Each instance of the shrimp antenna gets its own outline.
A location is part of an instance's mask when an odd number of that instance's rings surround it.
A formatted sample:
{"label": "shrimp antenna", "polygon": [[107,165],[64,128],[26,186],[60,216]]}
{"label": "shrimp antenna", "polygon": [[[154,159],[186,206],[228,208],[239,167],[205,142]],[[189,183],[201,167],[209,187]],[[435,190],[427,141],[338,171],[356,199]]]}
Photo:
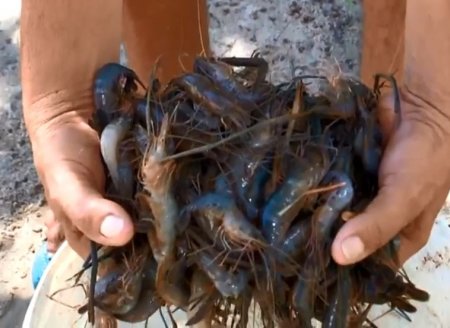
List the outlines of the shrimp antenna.
{"label": "shrimp antenna", "polygon": [[[201,19],[200,0],[197,0],[197,17],[199,33],[202,50],[203,51],[199,54],[202,55],[207,56],[208,54],[208,52],[206,48],[205,49],[205,44],[203,36],[203,31]],[[209,45],[208,48],[209,50]]]}
{"label": "shrimp antenna", "polygon": [[157,78],[157,74],[156,74],[162,55],[161,55],[159,56],[158,56],[153,67],[149,80],[149,89],[147,90],[146,101],[146,126],[149,137],[151,137],[150,132],[151,131],[155,132],[154,131],[153,121],[152,121],[150,113],[150,103],[153,96],[153,85]]}

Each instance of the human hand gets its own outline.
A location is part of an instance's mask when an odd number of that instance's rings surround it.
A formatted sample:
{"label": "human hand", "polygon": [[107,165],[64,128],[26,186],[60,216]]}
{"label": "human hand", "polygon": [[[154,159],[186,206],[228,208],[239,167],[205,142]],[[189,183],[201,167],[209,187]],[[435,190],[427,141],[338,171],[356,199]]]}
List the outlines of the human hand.
{"label": "human hand", "polygon": [[378,111],[383,133],[387,142],[380,168],[379,175],[380,188],[377,196],[364,211],[347,222],[338,233],[332,245],[332,256],[336,262],[343,265],[358,262],[386,244],[399,233],[400,239],[400,248],[398,254],[399,265],[403,263],[426,244],[436,217],[444,203],[450,188],[450,146],[448,142],[450,135],[450,117],[446,114],[447,108],[442,108],[402,88],[400,95],[401,101],[402,120],[398,128],[394,130],[394,118],[393,101],[391,96],[385,97],[380,103]]}
{"label": "human hand", "polygon": [[31,137],[33,148],[33,154],[37,171],[44,186],[46,198],[53,213],[62,226],[66,238],[69,244],[80,256],[85,257],[89,254],[89,239],[104,245],[121,246],[131,239],[134,232],[130,218],[123,208],[113,202],[103,198],[104,177],[99,150],[99,142],[97,134],[80,115],[73,115],[73,113],[66,113],[57,116],[37,127],[29,128],[35,132]]}
{"label": "human hand", "polygon": [[49,209],[45,215],[44,224],[46,228],[47,250],[50,253],[55,253],[61,244],[64,240],[64,232],[61,224],[56,218],[53,212]]}

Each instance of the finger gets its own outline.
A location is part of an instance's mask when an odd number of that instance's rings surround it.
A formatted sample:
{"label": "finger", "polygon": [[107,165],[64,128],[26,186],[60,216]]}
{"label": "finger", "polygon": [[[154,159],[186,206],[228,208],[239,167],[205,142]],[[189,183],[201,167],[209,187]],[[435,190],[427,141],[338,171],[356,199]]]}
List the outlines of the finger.
{"label": "finger", "polygon": [[58,249],[64,240],[64,236],[62,224],[58,223],[54,226],[52,228],[47,230],[47,235],[46,233],[47,241],[47,249],[49,253],[55,253]]}
{"label": "finger", "polygon": [[88,174],[74,167],[68,167],[64,165],[59,165],[52,171],[51,188],[48,189],[54,194],[50,195],[55,205],[60,207],[60,211],[72,222],[74,226],[90,239],[103,245],[112,246],[117,246],[124,245],[132,238],[134,231],[131,219],[125,210],[117,204],[104,198],[91,181]]}
{"label": "finger", "polygon": [[45,215],[44,223],[47,229],[46,233],[47,243],[47,249],[49,253],[55,253],[61,244],[64,239],[63,227],[60,221],[57,220],[53,212],[50,208]]}

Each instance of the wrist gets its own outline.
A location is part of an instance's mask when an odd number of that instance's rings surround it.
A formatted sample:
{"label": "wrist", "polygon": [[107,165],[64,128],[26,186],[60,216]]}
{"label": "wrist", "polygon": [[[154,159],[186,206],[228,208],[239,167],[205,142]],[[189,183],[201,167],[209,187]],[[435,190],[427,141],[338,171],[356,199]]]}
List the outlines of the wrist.
{"label": "wrist", "polygon": [[71,110],[58,114],[53,117],[41,115],[36,115],[29,120],[29,131],[30,139],[34,161],[39,174],[42,175],[45,170],[62,161],[75,161],[85,156],[86,153],[92,154],[97,152],[99,147],[99,138],[97,133],[79,111],[75,110]]}
{"label": "wrist", "polygon": [[24,102],[23,111],[25,124],[32,143],[39,139],[46,139],[47,135],[59,127],[66,126],[87,125],[92,117],[94,105],[92,97],[92,93],[90,89],[85,89],[80,91],[72,90],[62,90],[53,92],[43,96],[32,99],[24,94]]}
{"label": "wrist", "polygon": [[97,132],[86,122],[69,122],[64,124],[52,125],[36,134],[32,142],[32,148],[33,158],[36,170],[44,186],[49,187],[55,184],[54,182],[68,173],[78,172],[82,172],[87,175],[93,177],[95,185],[101,186],[103,177],[92,172],[101,172],[102,168],[100,153],[100,145]]}
{"label": "wrist", "polygon": [[407,4],[405,27],[405,38],[404,71],[403,81],[405,88],[411,96],[412,100],[431,112],[428,114],[434,116],[439,119],[443,118],[447,121],[450,116],[450,89],[449,85],[450,71],[450,67],[448,64],[448,55],[450,52],[450,29],[442,27],[447,25],[448,19],[450,15],[450,3],[446,0],[427,1],[415,0],[409,0]]}
{"label": "wrist", "polygon": [[404,84],[400,90],[400,94],[403,101],[402,111],[403,117],[402,119],[410,122],[414,122],[424,127],[435,140],[436,144],[446,144],[450,134],[450,102],[442,98],[433,97],[433,93],[427,93],[425,88],[417,92],[418,89],[411,88],[408,84]]}

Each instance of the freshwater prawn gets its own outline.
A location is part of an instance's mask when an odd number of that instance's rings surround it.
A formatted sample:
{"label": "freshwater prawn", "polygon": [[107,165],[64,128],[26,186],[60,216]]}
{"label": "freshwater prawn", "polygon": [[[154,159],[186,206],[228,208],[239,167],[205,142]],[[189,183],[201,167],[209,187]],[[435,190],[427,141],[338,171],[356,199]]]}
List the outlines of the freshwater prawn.
{"label": "freshwater prawn", "polygon": [[157,248],[153,250],[155,258],[159,262],[166,258],[170,257],[176,247],[174,245],[176,236],[175,232],[178,219],[178,205],[175,199],[172,186],[173,184],[172,178],[176,167],[175,161],[171,161],[161,162],[161,159],[168,155],[168,144],[167,135],[170,129],[169,116],[166,114],[164,118],[158,135],[152,140],[149,148],[144,156],[143,165],[141,169],[141,179],[144,191],[148,193],[148,198],[149,206],[155,219],[155,227],[157,239]]}
{"label": "freshwater prawn", "polygon": [[[131,243],[131,252],[125,251],[122,256],[130,255],[130,258],[120,262],[118,258],[112,258],[108,259],[107,263],[102,266],[102,277],[96,281],[93,303],[96,307],[107,313],[115,315],[124,315],[131,311],[137,304],[142,288],[142,272],[144,268],[149,251],[148,245],[144,245],[135,249],[135,244]],[[87,311],[89,307],[89,303],[79,308],[78,311],[81,314]]]}
{"label": "freshwater prawn", "polygon": [[[120,146],[121,142],[125,139],[128,133],[132,129],[133,119],[128,115],[121,115],[105,126],[101,134],[100,143],[101,154],[106,165],[116,191],[123,199],[131,199],[133,194],[134,185],[133,180],[133,170],[128,161],[124,161],[121,157]],[[126,151],[121,153],[126,156]]]}
{"label": "freshwater prawn", "polygon": [[94,103],[96,110],[94,115],[94,119],[98,130],[102,131],[107,124],[124,113],[128,112],[132,109],[131,105],[138,89],[138,83],[145,91],[145,86],[134,71],[118,63],[108,63],[99,68],[95,74],[93,87]]}
{"label": "freshwater prawn", "polygon": [[[214,193],[207,193],[199,197],[183,208],[181,213],[182,221],[190,220],[192,215],[209,221],[221,225],[221,230],[228,240],[234,244],[246,247],[261,247],[264,243],[264,239],[259,230],[252,224],[246,218],[242,212],[237,206],[233,198],[226,194]],[[225,245],[229,242],[224,241]]]}
{"label": "freshwater prawn", "polygon": [[[263,84],[261,80],[263,80],[267,71],[267,62],[260,58],[251,58],[246,61],[241,58],[224,58],[218,59],[201,57],[197,57],[194,62],[194,72],[201,73],[207,77],[222,90],[235,97],[237,102],[246,107],[255,109],[257,104],[267,99],[270,94],[271,88],[270,84]],[[237,80],[231,66],[224,61],[242,64],[242,66],[256,65],[254,66],[260,65],[258,70],[260,73],[256,84],[250,89]]]}
{"label": "freshwater prawn", "polygon": [[313,147],[308,150],[303,158],[295,158],[289,164],[288,170],[284,181],[270,196],[262,212],[262,230],[265,237],[271,245],[279,245],[283,240],[291,224],[296,217],[303,206],[305,201],[304,197],[310,189],[318,185],[327,171],[329,159],[325,153]]}
{"label": "freshwater prawn", "polygon": [[214,86],[205,76],[195,73],[187,73],[171,81],[174,85],[180,88],[194,101],[202,106],[207,111],[211,114],[221,117],[222,122],[228,127],[233,129],[246,128],[250,123],[250,113],[238,104],[235,103],[230,96]]}
{"label": "freshwater prawn", "polygon": [[177,235],[177,226],[179,222],[179,211],[178,204],[174,195],[173,186],[173,176],[176,166],[175,161],[168,161],[162,162],[161,159],[168,155],[171,151],[170,142],[167,138],[170,129],[169,116],[166,114],[163,119],[158,135],[152,140],[149,148],[144,157],[143,165],[141,169],[141,179],[144,191],[148,193],[147,200],[154,218],[154,230],[150,229],[147,234],[149,242],[152,246],[153,253],[158,265],[156,280],[156,289],[159,295],[169,304],[180,306],[184,306],[187,300],[187,296],[181,291],[182,287],[168,280],[171,270],[177,261],[175,243]]}

